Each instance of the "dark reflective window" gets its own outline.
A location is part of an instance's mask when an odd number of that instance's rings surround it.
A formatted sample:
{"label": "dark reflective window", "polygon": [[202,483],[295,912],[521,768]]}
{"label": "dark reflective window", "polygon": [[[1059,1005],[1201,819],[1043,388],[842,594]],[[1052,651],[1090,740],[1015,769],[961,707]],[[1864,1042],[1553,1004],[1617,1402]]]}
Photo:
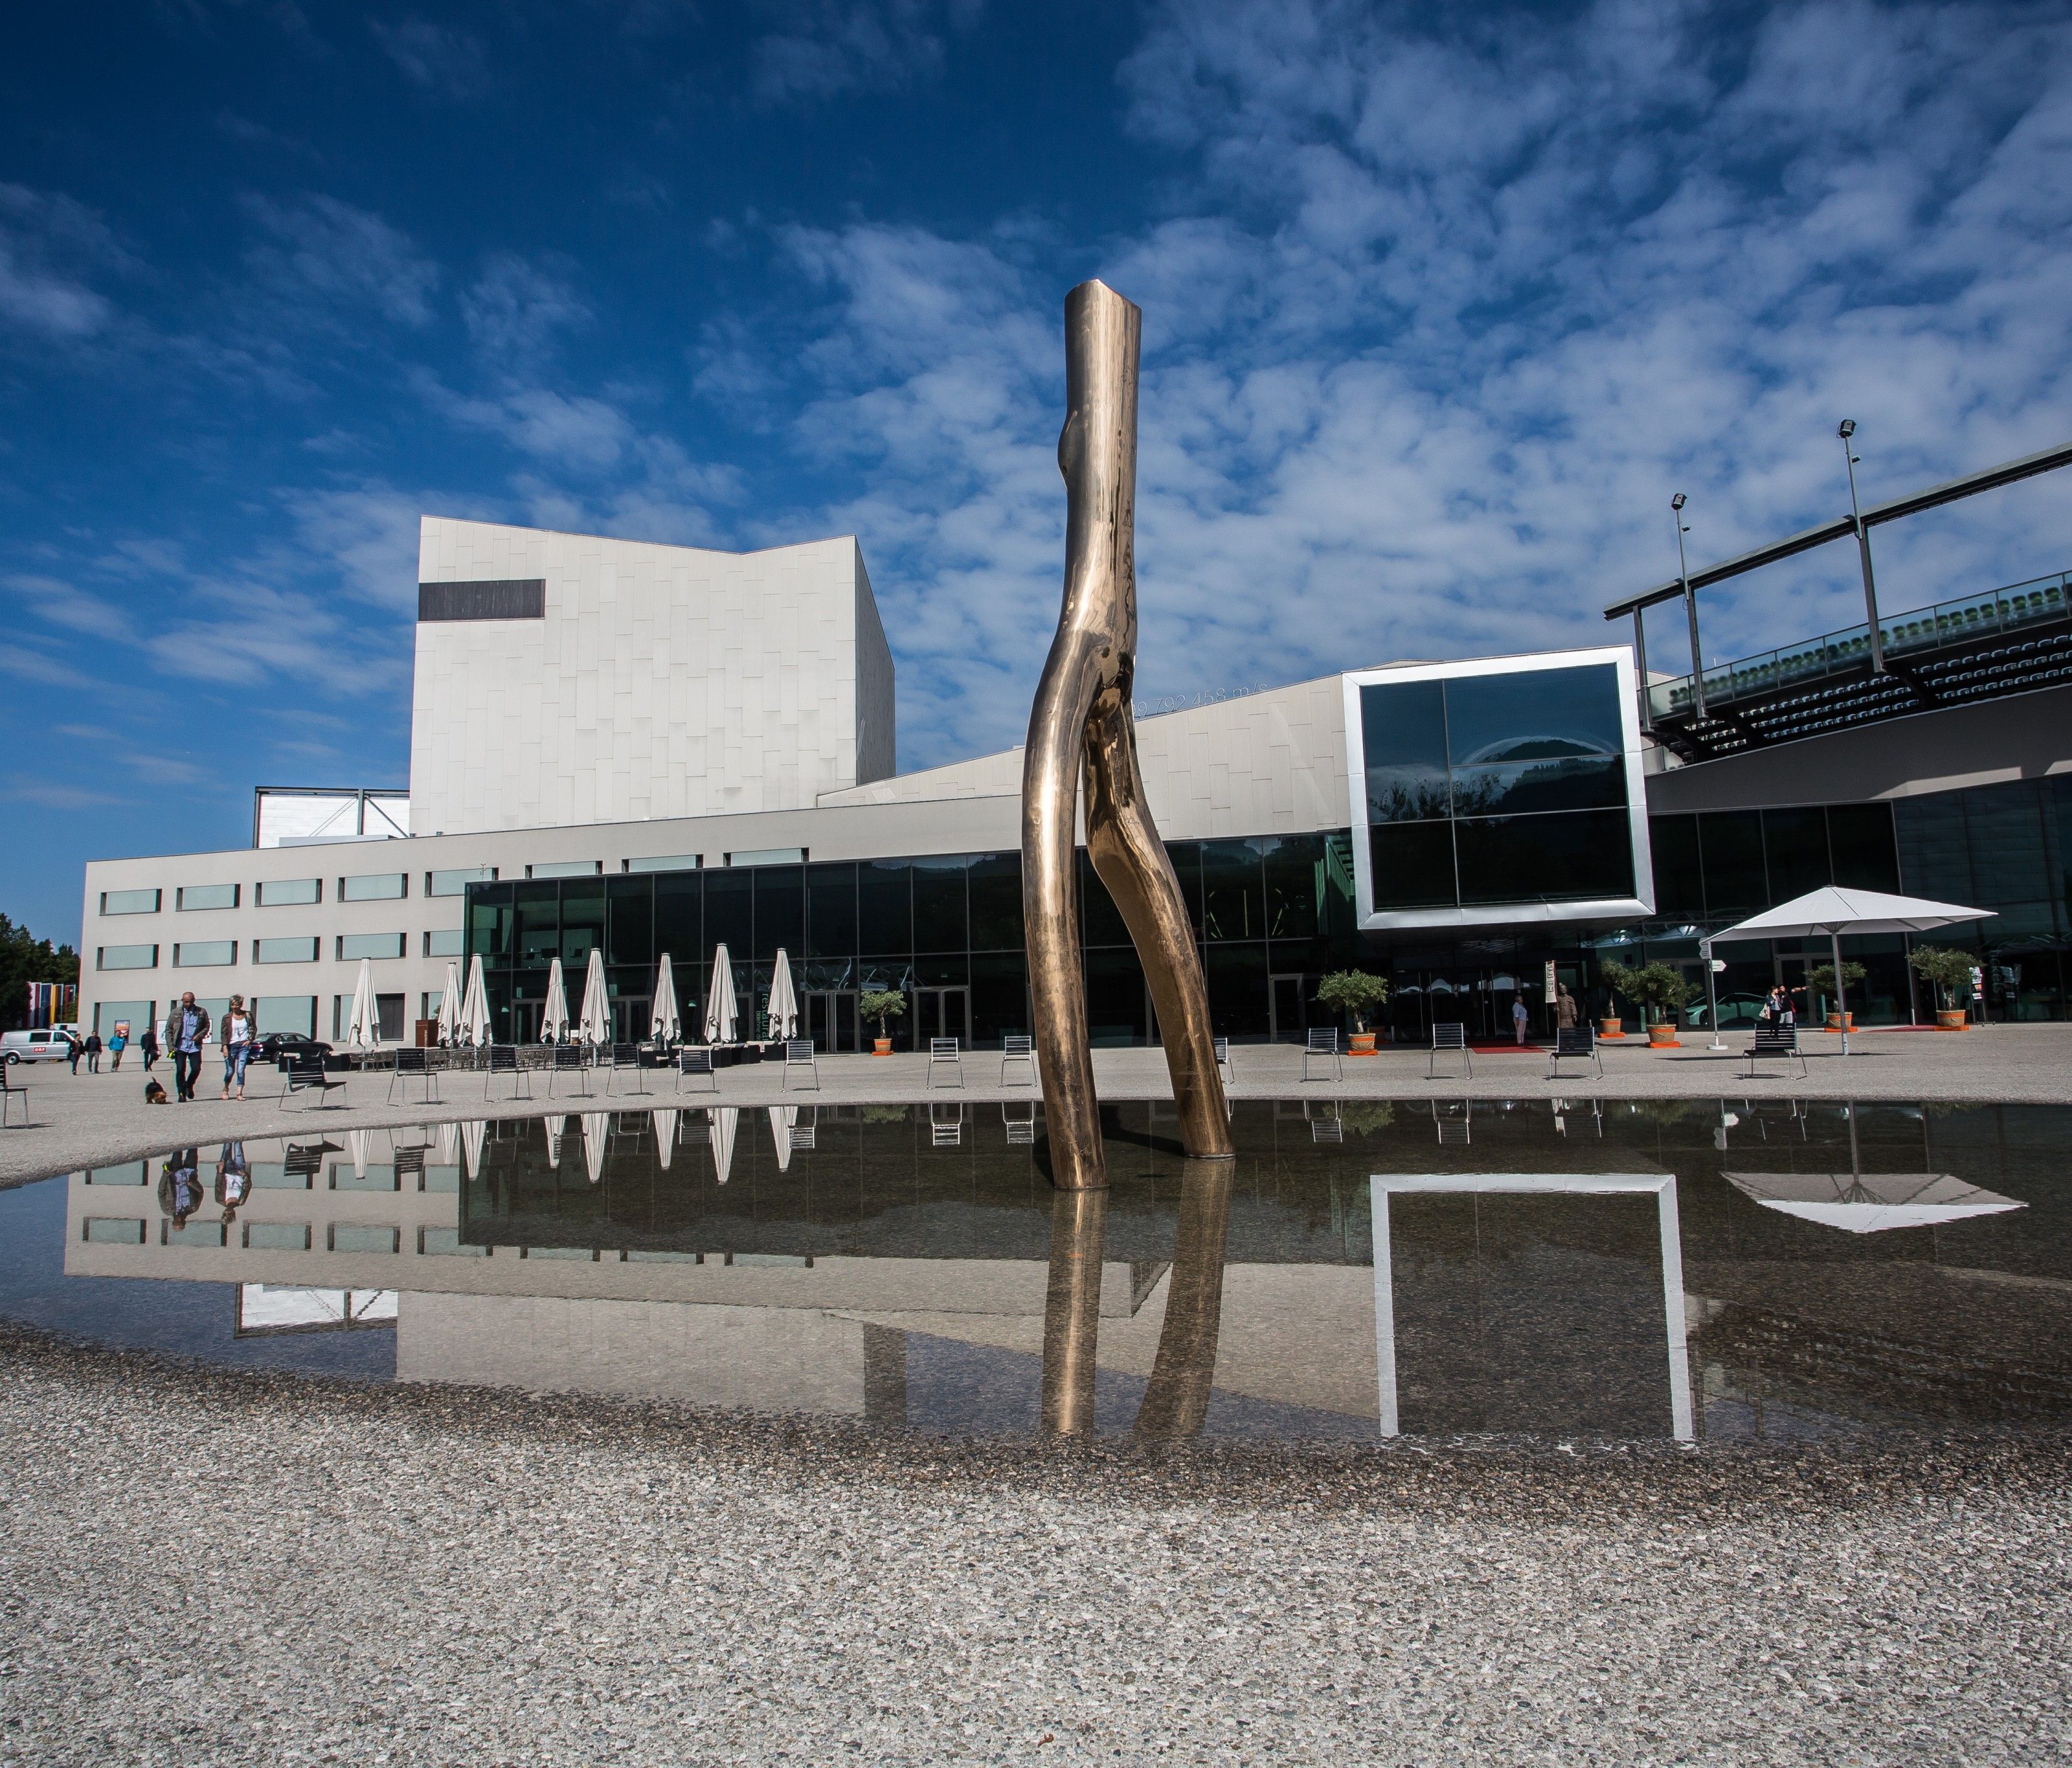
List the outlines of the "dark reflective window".
{"label": "dark reflective window", "polygon": [[1249,841],[1202,843],[1200,859],[1202,898],[1202,936],[1210,940],[1262,939],[1266,934],[1265,905],[1259,844]]}
{"label": "dark reflective window", "polygon": [[1201,844],[1194,842],[1168,843],[1168,853],[1187,911],[1190,927],[1198,941],[1202,935],[1202,915],[1200,860]]}
{"label": "dark reflective window", "polygon": [[653,938],[654,894],[649,878],[625,877],[607,879],[607,964],[614,965],[651,965],[656,956]]}
{"label": "dark reflective window", "polygon": [[1083,944],[1088,948],[1125,945],[1131,943],[1127,927],[1104,885],[1100,882],[1083,849],[1077,855],[1083,929]]}
{"label": "dark reflective window", "polygon": [[590,950],[603,945],[605,927],[604,880],[599,878],[562,881],[558,886],[561,894],[561,938],[560,952],[565,968],[587,964]]}
{"label": "dark reflective window", "polygon": [[748,869],[720,868],[705,873],[705,943],[709,950],[725,943],[731,961],[750,956],[753,949],[753,872]]}
{"label": "dark reflective window", "polygon": [[1367,685],[1360,690],[1362,738],[1370,822],[1423,820],[1447,815],[1446,742],[1444,688],[1438,681]]}
{"label": "dark reflective window", "polygon": [[915,947],[918,952],[944,952],[967,950],[968,934],[965,887],[966,859],[960,855],[923,857],[912,861],[912,879]]}
{"label": "dark reflective window", "polygon": [[1454,769],[1453,775],[1453,811],[1456,816],[1505,815],[1625,806],[1627,802],[1623,758],[1598,759],[1558,758]]}
{"label": "dark reflective window", "polygon": [[1904,893],[1926,898],[1972,906],[1975,901],[1962,794],[1952,792],[1901,797],[1893,804]]}
{"label": "dark reflective window", "polygon": [[1211,942],[1206,951],[1206,978],[1214,1035],[1240,1038],[1265,1038],[1269,1030],[1268,947],[1261,941],[1240,943]]}
{"label": "dark reflective window", "polygon": [[1021,858],[1019,853],[972,855],[968,874],[971,948],[975,951],[1019,951],[1025,946]]}
{"label": "dark reflective window", "polygon": [[1668,919],[1698,919],[1705,913],[1696,815],[1682,813],[1650,818],[1651,846],[1658,914]]}
{"label": "dark reflective window", "polygon": [[1085,956],[1090,1041],[1096,1047],[1145,1042],[1149,1035],[1148,991],[1134,948],[1092,951]]}
{"label": "dark reflective window", "polygon": [[1773,904],[1788,901],[1832,883],[1827,840],[1827,823],[1823,808],[1815,806],[1766,810],[1762,814],[1770,903]]}
{"label": "dark reflective window", "polygon": [[1827,813],[1835,884],[1838,886],[1898,893],[1900,887],[1892,812],[1888,804],[1830,805]]}
{"label": "dark reflective window", "polygon": [[858,866],[858,910],[861,944],[866,952],[911,953],[914,948],[910,866],[903,859],[863,861]]}
{"label": "dark reflective window", "polygon": [[1007,1034],[1028,1034],[1031,1030],[1026,982],[1026,962],[1021,952],[997,952],[976,953],[970,960],[972,1037],[976,1045],[994,1044]]}
{"label": "dark reflective window", "polygon": [[1325,894],[1325,841],[1321,834],[1264,838],[1257,844],[1261,851],[1265,893],[1266,930],[1270,937],[1304,938],[1316,933]]}
{"label": "dark reflective window", "polygon": [[1449,820],[1381,825],[1370,831],[1370,853],[1375,911],[1457,906],[1454,874],[1453,824]]}
{"label": "dark reflective window", "polygon": [[1962,793],[1972,865],[1974,902],[1990,896],[1993,901],[2026,902],[2048,898],[2056,894],[2056,882],[2046,846],[2044,808],[2035,783],[2012,781],[1967,789]]}
{"label": "dark reflective window", "polygon": [[658,876],[654,881],[655,938],[657,956],[666,951],[672,956],[672,968],[677,972],[680,1005],[684,1001],[684,989],[690,973],[705,950],[702,931],[702,877],[697,872]]}
{"label": "dark reflective window", "polygon": [[553,882],[528,882],[515,885],[517,932],[516,960],[520,965],[544,964],[559,954],[560,911],[557,888]]}
{"label": "dark reflective window", "polygon": [[1704,812],[1699,816],[1699,832],[1707,914],[1716,918],[1768,906],[1763,857],[1762,820],[1758,811]]}
{"label": "dark reflective window", "polygon": [[781,947],[791,958],[802,952],[804,934],[804,890],[803,867],[794,865],[774,865],[754,868],[754,956],[760,960],[771,961]]}
{"label": "dark reflective window", "polygon": [[806,952],[816,958],[843,958],[854,954],[857,948],[857,865],[852,862],[812,865],[807,868],[808,924],[805,944]]}
{"label": "dark reflective window", "polygon": [[1634,886],[1630,820],[1624,811],[1595,811],[1541,816],[1460,820],[1453,826],[1459,864],[1461,898],[1465,904],[1619,897],[1630,894]]}
{"label": "dark reflective window", "polygon": [[1609,664],[1452,678],[1445,683],[1449,760],[1457,766],[1567,757],[1619,755],[1622,750],[1622,732],[1616,668]]}

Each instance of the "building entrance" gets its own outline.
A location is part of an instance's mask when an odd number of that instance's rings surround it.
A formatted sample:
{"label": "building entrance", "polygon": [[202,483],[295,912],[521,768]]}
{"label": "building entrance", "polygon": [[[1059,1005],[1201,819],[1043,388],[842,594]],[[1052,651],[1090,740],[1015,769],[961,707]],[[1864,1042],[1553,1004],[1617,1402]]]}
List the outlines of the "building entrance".
{"label": "building entrance", "polygon": [[805,1034],[820,1053],[854,1053],[859,1050],[858,990],[811,991],[805,995]]}
{"label": "building entrance", "polygon": [[915,992],[915,1049],[925,1051],[931,1038],[956,1038],[960,1049],[970,1048],[968,989],[961,987],[918,989]]}
{"label": "building entrance", "polygon": [[1269,1038],[1272,1042],[1303,1042],[1309,1024],[1312,979],[1302,973],[1278,973],[1269,976]]}

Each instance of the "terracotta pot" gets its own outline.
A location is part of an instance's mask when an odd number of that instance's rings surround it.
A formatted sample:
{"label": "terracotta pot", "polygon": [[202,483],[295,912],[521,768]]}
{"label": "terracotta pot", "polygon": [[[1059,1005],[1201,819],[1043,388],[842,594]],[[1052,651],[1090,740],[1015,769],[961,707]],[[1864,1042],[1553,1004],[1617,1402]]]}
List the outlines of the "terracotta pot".
{"label": "terracotta pot", "polygon": [[1351,1034],[1349,1054],[1354,1057],[1372,1056],[1376,1054],[1377,1033],[1356,1033]]}
{"label": "terracotta pot", "polygon": [[874,1055],[880,1057],[888,1057],[893,1054],[892,1040],[888,1037],[882,1037],[874,1038]]}
{"label": "terracotta pot", "polygon": [[1616,1016],[1601,1018],[1599,1024],[1599,1036],[1605,1038],[1616,1038],[1622,1036],[1622,1020]]}
{"label": "terracotta pot", "polygon": [[1963,1031],[1967,1028],[1968,1015],[1965,1009],[1937,1009],[1935,1016],[1935,1029],[1944,1031]]}
{"label": "terracotta pot", "polygon": [[1681,1047],[1675,1024],[1655,1024],[1648,1027],[1649,1041],[1651,1047],[1671,1046]]}
{"label": "terracotta pot", "polygon": [[1852,1012],[1846,1016],[1848,1023],[1845,1028],[1843,1023],[1844,1015],[1832,1012],[1826,1016],[1826,1029],[1831,1031],[1840,1031],[1845,1029],[1852,1031],[1856,1028]]}

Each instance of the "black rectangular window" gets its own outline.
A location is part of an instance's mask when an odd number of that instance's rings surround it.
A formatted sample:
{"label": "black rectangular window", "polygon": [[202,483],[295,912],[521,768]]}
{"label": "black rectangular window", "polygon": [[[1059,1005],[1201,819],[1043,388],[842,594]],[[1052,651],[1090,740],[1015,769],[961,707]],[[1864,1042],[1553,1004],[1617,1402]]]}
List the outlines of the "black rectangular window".
{"label": "black rectangular window", "polygon": [[1020,951],[1025,945],[1021,857],[1018,853],[972,855],[967,875],[972,947],[974,951]]}
{"label": "black rectangular window", "polygon": [[805,870],[808,915],[806,950],[815,959],[845,959],[857,953],[857,865],[851,861],[811,865]]}
{"label": "black rectangular window", "polygon": [[914,949],[910,866],[906,860],[869,861],[859,864],[857,884],[860,943],[865,953],[911,953]]}
{"label": "black rectangular window", "polygon": [[745,960],[750,957],[753,934],[753,872],[746,869],[721,868],[705,874],[705,945],[709,949],[722,943],[727,945],[730,960]]}
{"label": "black rectangular window", "polygon": [[1891,808],[1887,804],[1831,805],[1827,809],[1829,840],[1836,885],[1897,894],[1900,890],[1897,853]]}
{"label": "black rectangular window", "polygon": [[1616,898],[1631,894],[1634,876],[1630,818],[1622,809],[1533,816],[1460,820],[1453,824],[1463,904]]}
{"label": "black rectangular window", "polygon": [[545,582],[541,579],[420,582],[419,622],[449,622],[500,619],[544,619]]}
{"label": "black rectangular window", "polygon": [[1651,845],[1658,915],[1671,919],[1697,919],[1704,914],[1696,818],[1692,813],[1657,816],[1650,818]]}
{"label": "black rectangular window", "polygon": [[1260,857],[1257,844],[1250,841],[1203,842],[1201,850],[1203,934],[1208,940],[1263,939],[1266,932]]}
{"label": "black rectangular window", "polygon": [[966,859],[962,855],[919,857],[912,862],[912,878],[915,948],[919,952],[946,952],[967,950],[968,921],[965,894]]}
{"label": "black rectangular window", "polygon": [[779,865],[754,868],[754,956],[762,960],[771,961],[780,948],[795,959],[804,952],[805,902],[803,866]]}
{"label": "black rectangular window", "polygon": [[1382,824],[1370,830],[1370,852],[1374,905],[1376,911],[1457,906],[1454,874],[1453,823],[1445,820]]}
{"label": "black rectangular window", "polygon": [[1450,678],[1445,683],[1449,758],[1455,767],[1576,758],[1616,758],[1622,754],[1623,741],[1616,668],[1609,664]]}
{"label": "black rectangular window", "polygon": [[1756,810],[1702,813],[1698,820],[1707,915],[1715,919],[1768,906],[1763,857],[1761,813]]}
{"label": "black rectangular window", "polygon": [[1447,815],[1447,749],[1444,686],[1438,680],[1363,686],[1359,692],[1369,821],[1375,823],[1427,820]]}
{"label": "black rectangular window", "polygon": [[1825,810],[1820,806],[1767,809],[1762,814],[1770,903],[1781,903],[1828,886],[1833,880],[1827,849]]}
{"label": "black rectangular window", "polygon": [[681,1001],[689,972],[709,955],[702,935],[702,875],[691,872],[662,875],[655,879],[655,940],[658,957],[664,951],[672,955],[672,968],[684,974],[676,983]]}

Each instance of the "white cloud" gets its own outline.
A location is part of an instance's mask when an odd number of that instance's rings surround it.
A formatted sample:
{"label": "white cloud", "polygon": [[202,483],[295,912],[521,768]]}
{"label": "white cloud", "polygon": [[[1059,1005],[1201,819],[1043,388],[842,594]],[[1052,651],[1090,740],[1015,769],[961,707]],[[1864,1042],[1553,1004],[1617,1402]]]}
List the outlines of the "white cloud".
{"label": "white cloud", "polygon": [[13,327],[45,340],[71,341],[92,337],[109,326],[114,309],[86,280],[88,270],[97,266],[125,265],[127,260],[99,217],[67,196],[33,191],[19,184],[0,183],[0,327]]}
{"label": "white cloud", "polygon": [[486,51],[481,42],[471,35],[415,16],[394,23],[370,20],[370,29],[381,48],[411,83],[426,92],[462,100],[478,95],[491,84]]}
{"label": "white cloud", "polygon": [[285,296],[325,309],[371,310],[396,323],[414,328],[428,325],[433,316],[431,300],[441,278],[438,265],[419,253],[409,237],[377,216],[319,192],[287,204],[256,195],[245,198],[245,208],[270,237],[251,249],[248,261],[261,281]]}
{"label": "white cloud", "polygon": [[477,279],[462,297],[462,312],[473,343],[486,360],[508,368],[530,362],[545,354],[560,332],[587,324],[593,314],[575,288],[574,261],[556,254],[532,263],[515,253],[500,252],[491,255]]}
{"label": "white cloud", "polygon": [[969,27],[982,10],[979,0],[790,0],[774,10],[781,15],[776,27],[757,39],[752,49],[752,86],[766,100],[821,99],[850,88],[885,89],[940,74],[944,66],[948,34]]}

